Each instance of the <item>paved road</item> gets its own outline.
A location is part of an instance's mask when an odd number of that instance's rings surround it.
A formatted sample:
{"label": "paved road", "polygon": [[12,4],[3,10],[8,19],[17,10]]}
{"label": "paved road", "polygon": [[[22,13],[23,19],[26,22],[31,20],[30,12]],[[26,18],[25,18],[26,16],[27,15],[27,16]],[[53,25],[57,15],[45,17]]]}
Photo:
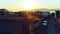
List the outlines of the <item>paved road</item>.
{"label": "paved road", "polygon": [[48,25],[47,30],[47,34],[58,34],[58,29],[55,23],[56,23],[56,22],[53,17],[54,16],[50,16],[49,24]]}
{"label": "paved road", "polygon": [[50,15],[50,16],[43,19],[41,23],[42,24],[37,25],[39,26],[34,29],[35,33],[35,34],[39,33],[37,34],[58,34],[59,30],[55,23],[56,23],[56,22],[52,15]]}
{"label": "paved road", "polygon": [[43,26],[45,30],[43,33],[44,34],[58,34],[59,29],[57,27],[55,23],[56,23],[56,22],[52,15],[51,15],[48,17],[49,18],[44,20],[49,22],[48,23],[47,27],[45,27]]}

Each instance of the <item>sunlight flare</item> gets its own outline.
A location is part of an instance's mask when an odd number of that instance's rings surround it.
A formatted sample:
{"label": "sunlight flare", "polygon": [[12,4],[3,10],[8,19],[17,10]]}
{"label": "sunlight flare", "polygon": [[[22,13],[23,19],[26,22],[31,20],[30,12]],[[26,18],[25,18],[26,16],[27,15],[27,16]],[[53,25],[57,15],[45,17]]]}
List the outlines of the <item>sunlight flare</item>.
{"label": "sunlight flare", "polygon": [[22,4],[22,8],[26,10],[31,10],[35,8],[36,8],[36,2],[33,0],[24,0]]}

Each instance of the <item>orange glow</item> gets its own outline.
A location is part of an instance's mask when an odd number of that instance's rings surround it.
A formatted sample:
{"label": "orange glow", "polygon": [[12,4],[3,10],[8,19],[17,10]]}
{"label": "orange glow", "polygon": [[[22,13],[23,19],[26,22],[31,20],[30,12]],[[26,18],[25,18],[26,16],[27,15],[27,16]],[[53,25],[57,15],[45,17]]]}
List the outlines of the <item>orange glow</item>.
{"label": "orange glow", "polygon": [[33,16],[28,16],[26,17],[30,20],[33,19]]}

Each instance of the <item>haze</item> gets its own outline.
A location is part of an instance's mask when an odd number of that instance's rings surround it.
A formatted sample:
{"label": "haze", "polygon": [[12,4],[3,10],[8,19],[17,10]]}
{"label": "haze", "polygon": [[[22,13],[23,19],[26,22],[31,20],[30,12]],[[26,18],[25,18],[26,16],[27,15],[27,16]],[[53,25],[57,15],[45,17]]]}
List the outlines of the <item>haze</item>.
{"label": "haze", "polygon": [[[26,6],[27,10],[30,8],[28,8],[30,6],[32,8],[29,9],[35,8],[34,9],[46,8],[49,9],[53,9],[60,8],[60,0],[32,0],[33,3],[34,1],[35,7],[31,6],[30,5],[32,4],[27,5],[29,6],[28,7],[27,7]],[[21,5],[26,1],[24,0],[0,0],[0,9],[3,8],[13,11],[25,10],[24,6]]]}

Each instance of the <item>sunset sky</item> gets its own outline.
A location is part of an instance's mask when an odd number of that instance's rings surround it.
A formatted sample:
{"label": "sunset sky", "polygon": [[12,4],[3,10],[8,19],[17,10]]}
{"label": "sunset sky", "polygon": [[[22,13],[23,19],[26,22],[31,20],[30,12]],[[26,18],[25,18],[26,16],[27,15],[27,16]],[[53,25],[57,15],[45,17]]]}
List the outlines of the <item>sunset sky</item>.
{"label": "sunset sky", "polygon": [[36,9],[43,8],[53,9],[60,8],[60,0],[0,0],[0,9],[3,8],[13,11],[24,10]]}

